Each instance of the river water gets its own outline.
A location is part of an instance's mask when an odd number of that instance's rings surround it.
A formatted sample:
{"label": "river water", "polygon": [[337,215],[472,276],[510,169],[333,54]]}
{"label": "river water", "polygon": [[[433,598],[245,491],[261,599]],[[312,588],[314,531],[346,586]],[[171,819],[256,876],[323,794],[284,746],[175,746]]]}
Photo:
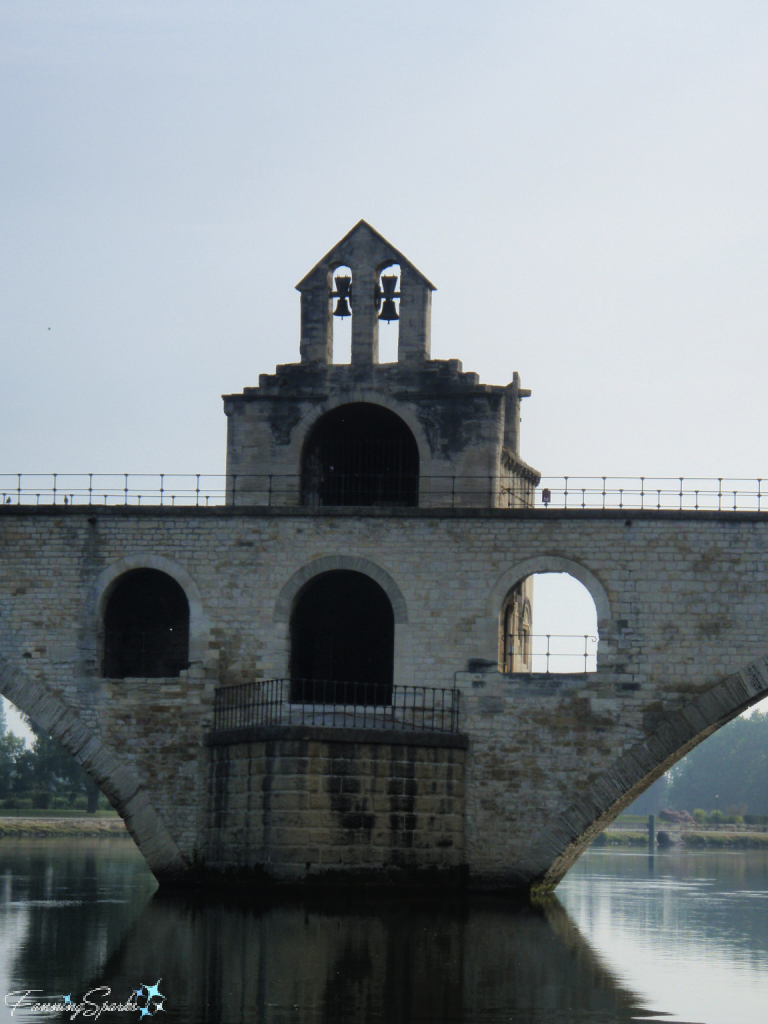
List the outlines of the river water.
{"label": "river water", "polygon": [[[167,1024],[418,1024],[422,1022],[461,1022],[465,1024],[604,1024],[637,1020],[687,1021],[702,1024],[764,1024],[768,1019],[768,852],[637,853],[597,850],[586,853],[557,890],[557,898],[532,908],[496,898],[382,902],[373,900],[254,903],[162,895],[130,840],[0,840],[0,1021],[91,1020],[104,1001],[128,1007],[102,1014],[100,1020],[127,1021],[158,1017]],[[47,1003],[47,1009],[29,1009],[32,999]],[[64,995],[72,999],[68,1010],[61,1010]]]}

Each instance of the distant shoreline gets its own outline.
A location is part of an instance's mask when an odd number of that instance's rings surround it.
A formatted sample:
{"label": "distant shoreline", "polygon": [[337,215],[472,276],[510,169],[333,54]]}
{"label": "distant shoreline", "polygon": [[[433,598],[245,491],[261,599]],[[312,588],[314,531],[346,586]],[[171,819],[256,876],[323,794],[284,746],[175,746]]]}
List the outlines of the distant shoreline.
{"label": "distant shoreline", "polygon": [[98,817],[60,817],[0,817],[0,839],[12,838],[105,837],[111,838],[130,837],[123,821],[119,816]]}
{"label": "distant shoreline", "polygon": [[[656,831],[657,849],[694,850],[698,849],[737,850],[763,849],[768,850],[768,834],[764,832],[728,831],[681,831],[660,829]],[[618,847],[648,847],[648,831],[612,830],[608,829],[591,844],[593,848]]]}

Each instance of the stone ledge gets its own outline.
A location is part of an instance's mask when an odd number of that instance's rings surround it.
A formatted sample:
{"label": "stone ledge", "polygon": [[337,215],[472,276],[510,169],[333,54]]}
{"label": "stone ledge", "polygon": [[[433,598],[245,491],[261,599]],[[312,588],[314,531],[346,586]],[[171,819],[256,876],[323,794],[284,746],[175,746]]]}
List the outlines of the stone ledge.
{"label": "stone ledge", "polygon": [[282,506],[236,505],[203,506],[139,505],[88,506],[84,505],[8,505],[0,505],[0,516],[116,518],[199,518],[203,519],[234,518],[300,518],[481,519],[557,521],[562,520],[619,520],[628,526],[640,521],[741,522],[768,523],[768,511],[643,509],[519,508],[458,507],[321,507],[290,505]]}
{"label": "stone ledge", "polygon": [[462,733],[447,733],[312,726],[289,726],[261,726],[236,729],[211,731],[204,737],[204,744],[208,746],[229,745],[276,740],[289,740],[332,742],[461,749],[466,751],[469,746],[469,736]]}

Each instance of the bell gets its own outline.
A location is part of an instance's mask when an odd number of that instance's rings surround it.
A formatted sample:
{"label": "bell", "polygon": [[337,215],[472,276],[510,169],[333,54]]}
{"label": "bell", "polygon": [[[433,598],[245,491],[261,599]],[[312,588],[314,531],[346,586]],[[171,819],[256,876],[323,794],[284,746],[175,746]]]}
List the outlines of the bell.
{"label": "bell", "polygon": [[337,304],[333,312],[333,316],[343,318],[351,315],[351,311],[346,297],[343,296],[338,298]]}
{"label": "bell", "polygon": [[339,275],[335,277],[336,291],[331,291],[331,297],[336,297],[338,300],[332,315],[342,318],[347,316],[351,316],[351,309],[348,301],[351,297],[351,277]]}
{"label": "bell", "polygon": [[383,302],[382,309],[378,318],[380,320],[384,320],[388,322],[400,320],[394,300],[385,298]]}
{"label": "bell", "polygon": [[399,320],[399,317],[394,299],[400,297],[400,293],[396,292],[396,288],[398,279],[397,275],[382,275],[381,280],[383,299],[382,307],[378,319],[389,322]]}

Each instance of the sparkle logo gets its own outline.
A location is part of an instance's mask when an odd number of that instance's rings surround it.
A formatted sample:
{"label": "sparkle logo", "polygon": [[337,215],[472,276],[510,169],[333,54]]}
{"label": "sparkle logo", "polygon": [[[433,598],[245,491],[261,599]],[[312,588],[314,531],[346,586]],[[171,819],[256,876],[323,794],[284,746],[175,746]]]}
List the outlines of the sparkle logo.
{"label": "sparkle logo", "polygon": [[132,990],[128,999],[123,1002],[111,1001],[111,988],[104,986],[92,989],[79,1000],[73,999],[72,993],[59,996],[41,996],[42,990],[20,990],[6,994],[5,1005],[10,1009],[12,1017],[18,1012],[44,1014],[65,1014],[70,1021],[80,1018],[99,1019],[102,1014],[120,1012],[139,1013],[140,1018],[152,1016],[164,1010],[165,996],[159,989],[162,979],[158,979],[154,985],[143,984]]}
{"label": "sparkle logo", "polygon": [[163,1004],[165,1000],[165,996],[159,991],[159,986],[162,979],[158,979],[155,985],[147,985],[142,983],[138,989],[134,990],[135,996],[136,1006],[140,1011],[141,1017],[149,1016],[164,1009]]}

